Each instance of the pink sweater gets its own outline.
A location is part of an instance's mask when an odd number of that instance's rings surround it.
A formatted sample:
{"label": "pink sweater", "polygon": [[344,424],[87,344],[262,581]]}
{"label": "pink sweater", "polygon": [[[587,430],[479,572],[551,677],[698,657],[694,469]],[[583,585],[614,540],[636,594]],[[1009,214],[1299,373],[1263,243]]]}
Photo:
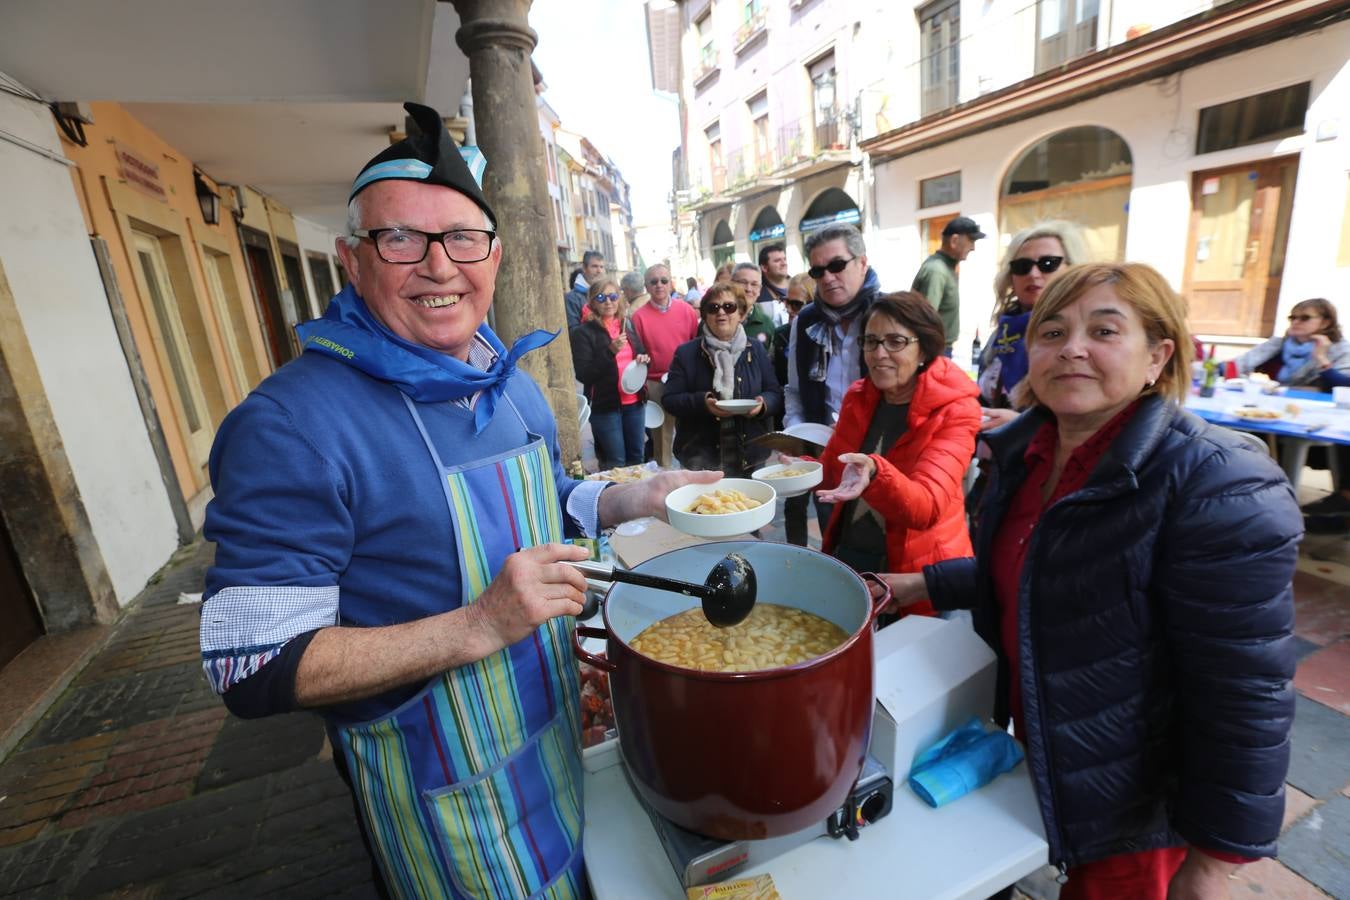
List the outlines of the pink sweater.
{"label": "pink sweater", "polygon": [[695,337],[699,323],[699,315],[688,303],[672,300],[665,311],[657,309],[653,303],[647,303],[631,316],[631,320],[651,358],[648,370],[648,380],[658,379],[667,372],[677,347]]}

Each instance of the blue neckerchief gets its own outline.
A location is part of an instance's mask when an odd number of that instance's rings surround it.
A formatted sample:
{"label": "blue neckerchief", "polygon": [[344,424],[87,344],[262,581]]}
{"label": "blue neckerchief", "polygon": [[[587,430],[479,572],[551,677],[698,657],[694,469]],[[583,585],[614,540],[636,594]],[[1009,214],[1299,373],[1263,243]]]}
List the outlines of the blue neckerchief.
{"label": "blue neckerchief", "polygon": [[1315,345],[1311,340],[1301,343],[1290,337],[1286,337],[1282,345],[1281,355],[1282,365],[1275,378],[1278,382],[1287,383],[1295,373],[1305,365],[1311,357]]}
{"label": "blue neckerchief", "polygon": [[484,322],[476,333],[491,346],[498,358],[485,372],[447,354],[410,342],[396,335],[375,318],[350,283],[330,303],[322,317],[296,326],[303,350],[323,353],[353,366],[371,377],[393,384],[415,401],[434,402],[458,400],[483,392],[474,407],[475,433],[480,433],[492,417],[497,399],[505,390],[507,381],[515,370],[517,361],[527,352],[546,345],[559,333],[536,330],[517,339],[509,351]]}
{"label": "blue neckerchief", "polygon": [[999,386],[1005,396],[1011,394],[1012,390],[1024,379],[1028,371],[1028,360],[1025,337],[1031,310],[1016,314],[1000,316],[994,339],[993,357],[1001,360],[999,374]]}

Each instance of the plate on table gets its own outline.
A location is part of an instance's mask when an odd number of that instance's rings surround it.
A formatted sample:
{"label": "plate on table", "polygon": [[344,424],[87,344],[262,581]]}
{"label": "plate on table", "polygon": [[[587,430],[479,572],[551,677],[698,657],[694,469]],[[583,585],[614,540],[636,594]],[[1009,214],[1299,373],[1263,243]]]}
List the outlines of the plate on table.
{"label": "plate on table", "polygon": [[749,413],[759,405],[759,401],[754,399],[742,399],[720,400],[715,401],[715,406],[724,411],[740,415],[744,415]]}
{"label": "plate on table", "polygon": [[776,490],[771,483],[749,479],[725,478],[710,484],[688,484],[670,492],[665,500],[669,523],[678,530],[694,536],[713,538],[730,537],[753,531],[770,523],[775,515]]}
{"label": "plate on table", "polygon": [[1292,418],[1287,411],[1251,406],[1234,407],[1230,412],[1234,416],[1251,422],[1264,422],[1287,421]]}
{"label": "plate on table", "polygon": [[823,479],[823,467],[820,462],[802,460],[787,464],[776,464],[763,467],[753,472],[751,478],[772,484],[779,496],[786,497],[799,495],[818,485]]}
{"label": "plate on table", "polygon": [[648,366],[633,359],[623,370],[620,377],[620,385],[625,392],[631,394],[636,394],[644,387],[647,379]]}

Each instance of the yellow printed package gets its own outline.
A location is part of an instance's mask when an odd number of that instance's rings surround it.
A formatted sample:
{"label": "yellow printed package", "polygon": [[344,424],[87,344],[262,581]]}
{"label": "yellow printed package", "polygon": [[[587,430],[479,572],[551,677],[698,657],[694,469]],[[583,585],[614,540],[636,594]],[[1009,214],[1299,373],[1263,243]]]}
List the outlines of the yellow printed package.
{"label": "yellow printed package", "polygon": [[688,900],[782,900],[775,887],[771,875],[764,874],[754,877],[734,880],[712,885],[706,885],[688,888],[687,893]]}

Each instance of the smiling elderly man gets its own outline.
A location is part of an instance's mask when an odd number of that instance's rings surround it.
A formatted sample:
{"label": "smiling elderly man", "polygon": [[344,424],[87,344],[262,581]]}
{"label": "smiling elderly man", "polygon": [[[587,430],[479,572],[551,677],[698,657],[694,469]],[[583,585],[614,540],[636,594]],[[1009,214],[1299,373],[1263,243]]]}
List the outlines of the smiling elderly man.
{"label": "smiling elderly man", "polygon": [[383,891],[399,896],[583,896],[577,666],[570,653],[571,617],[580,611],[586,582],[567,562],[586,558],[586,550],[562,543],[563,533],[595,535],[601,524],[662,513],[664,493],[686,482],[716,480],[717,473],[672,473],[632,486],[574,482],[564,475],[553,417],[535,383],[515,366],[521,356],[555,337],[541,330],[520,338],[509,351],[485,324],[503,251],[492,211],[435,110],[408,103],[416,129],[366,164],[349,194],[349,235],[336,248],[352,280],[321,318],[299,327],[305,353],[263,382],[222,424],[209,462],[215,497],[208,509],[204,534],[218,546],[209,572],[200,631],[205,671],[230,710],[245,717],[316,707],[326,719],[336,763],[350,785]]}

